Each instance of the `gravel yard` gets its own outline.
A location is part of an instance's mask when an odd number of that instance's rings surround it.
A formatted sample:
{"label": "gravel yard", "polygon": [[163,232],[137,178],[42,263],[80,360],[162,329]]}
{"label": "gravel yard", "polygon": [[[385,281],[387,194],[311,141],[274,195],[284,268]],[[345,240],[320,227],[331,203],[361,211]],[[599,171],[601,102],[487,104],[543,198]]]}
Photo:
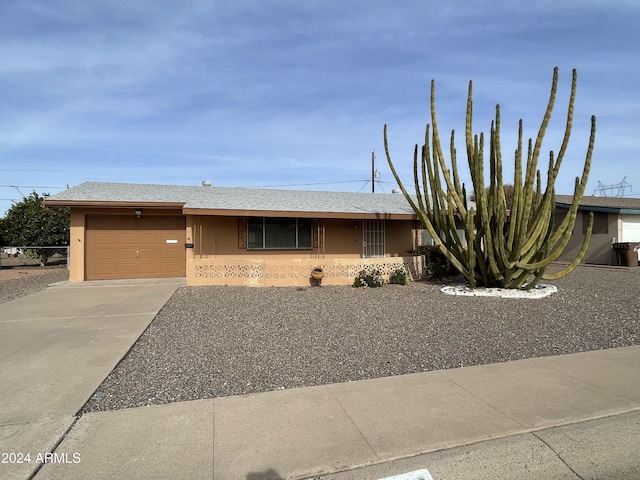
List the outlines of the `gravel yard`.
{"label": "gravel yard", "polygon": [[48,285],[57,282],[69,280],[69,273],[66,266],[44,267],[35,266],[33,267],[24,267],[0,268],[0,304],[46,289]]}
{"label": "gravel yard", "polygon": [[568,276],[555,282],[560,291],[548,298],[533,300],[448,296],[439,291],[441,284],[417,282],[409,286],[386,285],[377,289],[355,289],[348,287],[294,288],[182,287],[175,293],[131,350],[98,389],[103,397],[86,403],[83,412],[106,410],[333,383],[418,372],[640,344],[640,269],[581,267]]}

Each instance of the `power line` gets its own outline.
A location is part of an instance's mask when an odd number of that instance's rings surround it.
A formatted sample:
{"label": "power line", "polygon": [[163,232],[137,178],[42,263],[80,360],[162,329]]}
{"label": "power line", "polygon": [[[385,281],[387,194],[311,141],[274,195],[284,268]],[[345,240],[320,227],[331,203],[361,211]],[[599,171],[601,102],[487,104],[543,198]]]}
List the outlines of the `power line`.
{"label": "power line", "polygon": [[369,182],[369,180],[365,180],[364,183],[360,189],[357,193],[360,193]]}
{"label": "power line", "polygon": [[270,185],[260,185],[246,186],[242,188],[262,188],[285,187],[302,186],[325,185],[338,184],[351,183],[355,183],[368,182],[368,180],[354,180],[352,181],[340,181],[326,182],[306,183],[292,184]]}
{"label": "power line", "polygon": [[56,189],[65,189],[69,187],[67,186],[37,186],[17,185],[0,185],[0,187],[13,188],[24,188],[45,189],[49,189],[47,188]]}

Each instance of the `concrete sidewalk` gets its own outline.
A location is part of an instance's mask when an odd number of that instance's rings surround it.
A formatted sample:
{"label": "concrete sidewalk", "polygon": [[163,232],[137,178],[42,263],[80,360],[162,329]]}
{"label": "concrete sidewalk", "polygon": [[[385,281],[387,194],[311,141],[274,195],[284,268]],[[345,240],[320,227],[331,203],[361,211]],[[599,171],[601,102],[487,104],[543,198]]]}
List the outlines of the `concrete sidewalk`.
{"label": "concrete sidewalk", "polygon": [[[38,293],[0,304],[0,453],[13,456],[0,459],[0,479],[27,479],[37,467],[36,455],[51,451],[76,420],[75,415],[131,347],[184,279],[165,279],[161,281],[93,282],[74,284],[63,282]],[[32,461],[19,463],[17,456],[32,453]]]}
{"label": "concrete sidewalk", "polygon": [[431,469],[434,480],[476,478],[579,478],[578,471],[596,478],[640,478],[640,461],[637,454],[640,441],[640,346],[630,347],[346,383],[166,405],[87,414],[78,421],[54,452],[67,463],[48,463],[38,473],[35,479],[82,479],[86,478],[259,480],[298,478],[350,479],[376,479],[422,468]]}

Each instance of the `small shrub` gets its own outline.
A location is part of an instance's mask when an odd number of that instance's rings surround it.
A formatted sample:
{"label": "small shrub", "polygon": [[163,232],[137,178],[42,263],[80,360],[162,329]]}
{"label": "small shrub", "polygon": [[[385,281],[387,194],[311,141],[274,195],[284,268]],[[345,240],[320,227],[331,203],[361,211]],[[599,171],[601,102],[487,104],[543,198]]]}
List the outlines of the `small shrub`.
{"label": "small shrub", "polygon": [[444,264],[438,261],[432,261],[426,263],[427,270],[429,277],[433,279],[438,280],[442,279],[448,275],[449,269],[446,264]]}
{"label": "small shrub", "polygon": [[354,281],[353,286],[357,288],[366,287],[375,288],[383,286],[384,282],[380,270],[374,269],[372,270],[361,270],[358,275]]}
{"label": "small shrub", "polygon": [[399,268],[392,272],[390,276],[389,283],[391,284],[406,285],[407,283],[407,276],[406,272],[402,269]]}
{"label": "small shrub", "polygon": [[457,270],[453,267],[446,257],[440,251],[437,246],[422,246],[420,249],[420,253],[425,256],[425,264],[427,271],[427,277],[438,280],[448,276],[457,274]]}

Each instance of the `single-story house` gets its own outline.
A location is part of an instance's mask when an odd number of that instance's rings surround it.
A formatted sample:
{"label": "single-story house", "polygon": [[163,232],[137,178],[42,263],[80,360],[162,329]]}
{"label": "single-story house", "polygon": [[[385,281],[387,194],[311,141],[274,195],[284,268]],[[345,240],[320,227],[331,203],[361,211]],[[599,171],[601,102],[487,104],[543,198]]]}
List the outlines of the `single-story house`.
{"label": "single-story house", "polygon": [[[576,256],[580,249],[588,226],[590,213],[594,214],[594,223],[590,243],[586,254],[583,263],[606,265],[619,265],[620,263],[614,247],[622,243],[640,243],[640,198],[589,196],[583,196],[580,203],[572,237],[559,260],[571,261]],[[556,223],[560,222],[566,215],[571,204],[573,197],[568,195],[556,195]]]}
{"label": "single-story house", "polygon": [[422,276],[422,258],[413,253],[421,243],[421,225],[402,194],[361,193],[221,187],[163,185],[87,182],[45,199],[45,206],[70,206],[70,281],[79,282],[86,280],[167,277],[186,277],[188,285],[220,285],[285,286],[310,285],[311,272],[316,266],[323,269],[322,285],[352,284],[359,271],[367,267],[379,269],[386,277],[397,269],[404,269],[414,280]]}

